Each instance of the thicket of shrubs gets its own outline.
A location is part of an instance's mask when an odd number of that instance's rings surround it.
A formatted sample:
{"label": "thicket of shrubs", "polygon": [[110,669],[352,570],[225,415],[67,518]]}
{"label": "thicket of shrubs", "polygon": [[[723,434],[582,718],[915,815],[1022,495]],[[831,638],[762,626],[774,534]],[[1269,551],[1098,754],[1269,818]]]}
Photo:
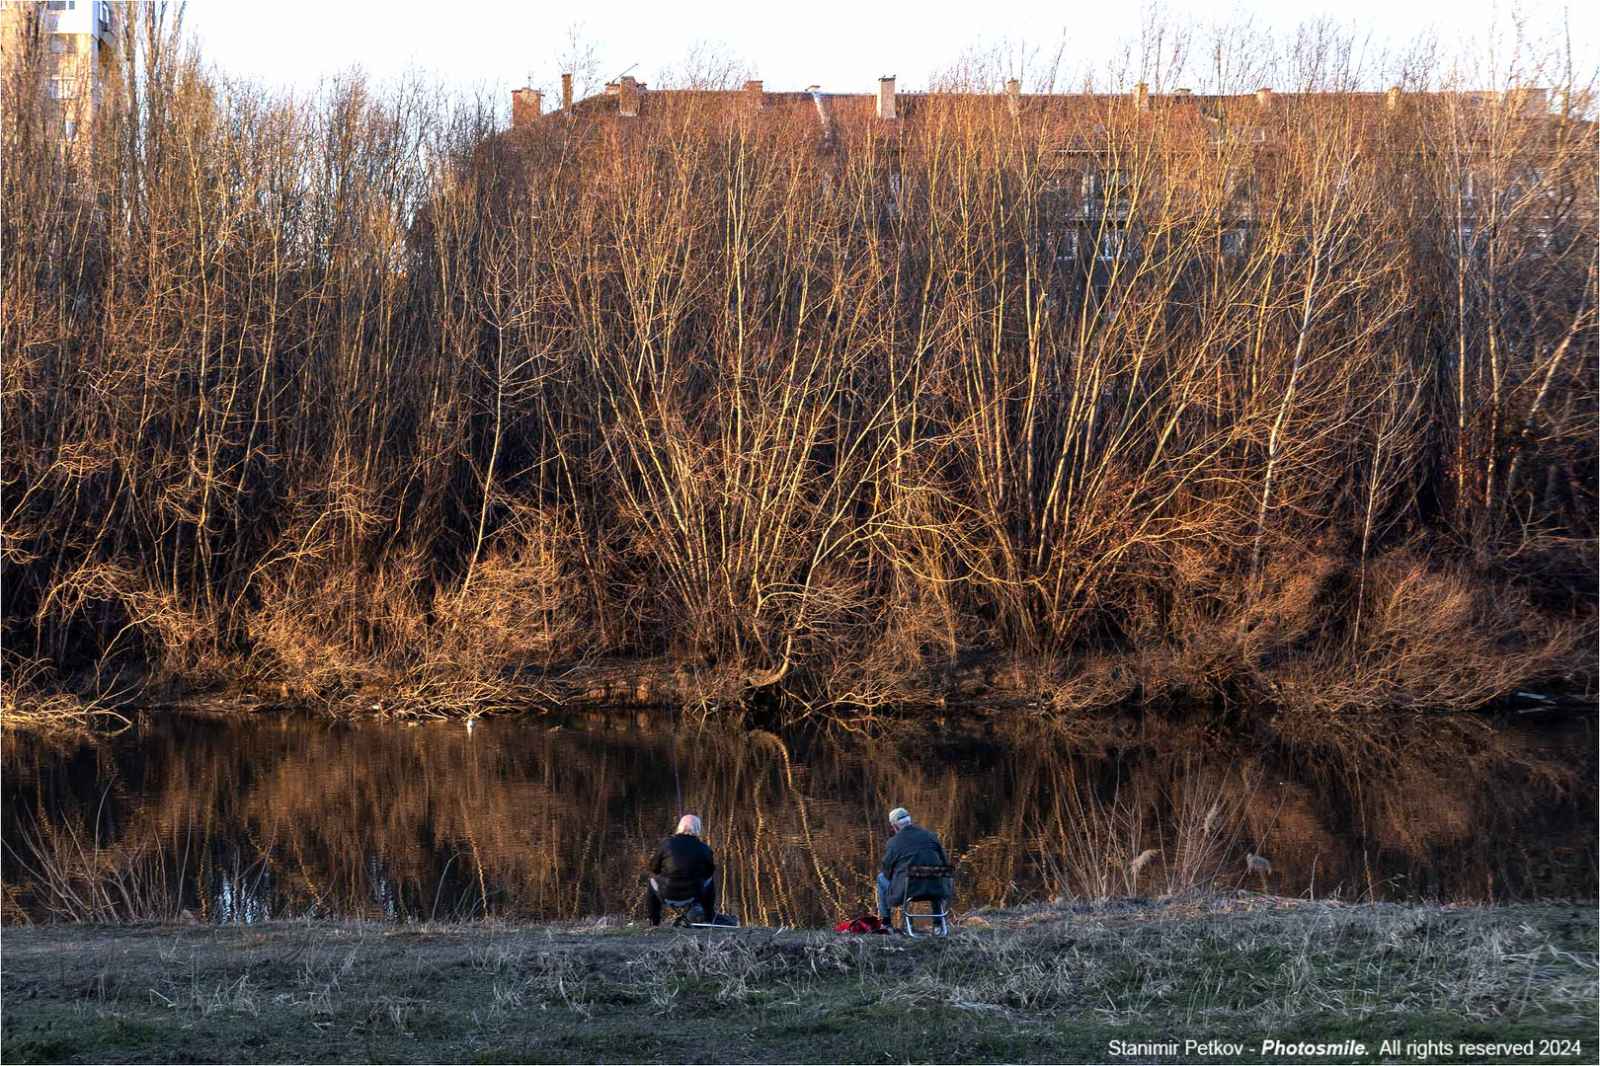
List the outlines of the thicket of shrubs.
{"label": "thicket of shrubs", "polygon": [[[388,689],[404,707],[469,709],[526,698],[599,662],[649,661],[666,681],[641,695],[725,706],[764,695],[846,717],[985,693],[1071,710],[1127,700],[1212,698],[1278,707],[1304,730],[1394,706],[1467,709],[1539,681],[1592,689],[1596,575],[1596,134],[1571,75],[1526,64],[1501,85],[1561,84],[1560,102],[1407,90],[1400,108],[1351,94],[1348,54],[1326,37],[1278,73],[1324,95],[1204,119],[1163,102],[1141,114],[1122,93],[1011,113],[1000,94],[926,97],[899,127],[840,120],[822,147],[815,113],[750,118],[694,100],[640,123],[545,120],[534,131],[499,132],[487,108],[345,81],[313,101],[273,97],[209,73],[145,15],[126,85],[81,153],[61,151],[29,56],[8,56],[3,181],[4,633],[8,688],[104,694],[135,675],[240,682],[325,700]],[[1070,223],[1099,196],[1111,221]]]}

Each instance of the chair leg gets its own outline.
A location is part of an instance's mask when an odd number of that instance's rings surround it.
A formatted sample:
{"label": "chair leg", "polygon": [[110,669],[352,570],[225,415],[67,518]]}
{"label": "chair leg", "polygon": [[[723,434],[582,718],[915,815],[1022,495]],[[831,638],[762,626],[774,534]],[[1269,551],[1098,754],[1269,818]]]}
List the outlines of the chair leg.
{"label": "chair leg", "polygon": [[[908,907],[902,906],[902,918],[904,931],[909,937],[936,936],[948,936],[948,909],[945,904],[929,902],[927,913],[915,913]],[[927,934],[920,934],[915,931],[917,921],[927,921],[929,929]]]}

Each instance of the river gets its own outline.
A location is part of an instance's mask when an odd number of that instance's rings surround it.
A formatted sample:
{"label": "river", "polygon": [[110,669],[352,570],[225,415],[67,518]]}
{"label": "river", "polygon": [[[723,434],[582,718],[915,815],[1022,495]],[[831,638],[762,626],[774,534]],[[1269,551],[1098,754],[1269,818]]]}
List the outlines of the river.
{"label": "river", "polygon": [[958,908],[1084,896],[1152,897],[1199,888],[1323,897],[1475,900],[1596,895],[1594,722],[1476,730],[1453,742],[1361,761],[1219,740],[1213,729],[1149,716],[1086,731],[1035,725],[957,730],[934,720],[887,739],[693,727],[623,714],[440,722],[342,722],[301,715],[210,718],[151,711],[122,733],[67,737],[6,732],[3,757],[4,915],[7,921],[168,918],[237,923],[298,917],[456,920],[489,917],[523,921],[640,915],[644,859],[683,811],[700,814],[719,861],[723,907],[748,923],[789,926],[826,924],[867,908],[889,807],[902,806],[941,835],[958,863]]}

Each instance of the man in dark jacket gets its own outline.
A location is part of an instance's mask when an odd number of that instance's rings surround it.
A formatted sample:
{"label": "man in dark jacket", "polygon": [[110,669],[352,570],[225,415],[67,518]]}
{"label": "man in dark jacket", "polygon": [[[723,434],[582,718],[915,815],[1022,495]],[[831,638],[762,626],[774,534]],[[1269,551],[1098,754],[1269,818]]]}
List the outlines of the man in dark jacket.
{"label": "man in dark jacket", "polygon": [[647,913],[651,926],[659,926],[662,915],[663,900],[676,904],[691,900],[698,902],[704,914],[704,922],[714,922],[716,914],[715,866],[712,850],[701,840],[702,822],[696,815],[686,814],[679,821],[676,833],[663,841],[649,864],[650,877],[646,893]]}
{"label": "man in dark jacket", "polygon": [[903,906],[907,897],[925,891],[939,890],[941,894],[948,895],[948,883],[941,879],[936,885],[909,878],[909,869],[913,866],[947,866],[949,862],[942,844],[934,833],[914,823],[906,808],[897,807],[889,813],[891,834],[877,879],[877,899],[879,916],[886,925],[890,925],[894,906]]}

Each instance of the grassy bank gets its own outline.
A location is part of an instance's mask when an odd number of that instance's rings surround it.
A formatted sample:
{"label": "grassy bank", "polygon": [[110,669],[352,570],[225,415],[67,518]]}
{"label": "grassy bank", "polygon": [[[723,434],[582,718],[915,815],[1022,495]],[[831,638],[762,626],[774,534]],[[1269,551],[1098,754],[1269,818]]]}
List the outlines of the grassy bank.
{"label": "grassy bank", "polygon": [[[1592,904],[1462,908],[1413,905],[1358,906],[1246,898],[1151,904],[1116,903],[973,915],[949,942],[847,937],[813,931],[651,932],[604,922],[554,927],[279,924],[256,928],[58,926],[8,930],[4,941],[5,1062],[76,1061],[1105,1061],[1114,1042],[1178,1041],[1180,1052],[1124,1055],[1124,1061],[1259,1061],[1264,1041],[1366,1044],[1368,1055],[1296,1055],[1296,1061],[1409,1061],[1405,1054],[1379,1055],[1380,1041],[1533,1042],[1534,1055],[1456,1053],[1433,1060],[1590,1061],[1595,1049],[1597,924]],[[1182,1048],[1187,1039],[1220,1042],[1209,1050]],[[1582,1041],[1577,1047],[1538,1049],[1548,1040]]]}

